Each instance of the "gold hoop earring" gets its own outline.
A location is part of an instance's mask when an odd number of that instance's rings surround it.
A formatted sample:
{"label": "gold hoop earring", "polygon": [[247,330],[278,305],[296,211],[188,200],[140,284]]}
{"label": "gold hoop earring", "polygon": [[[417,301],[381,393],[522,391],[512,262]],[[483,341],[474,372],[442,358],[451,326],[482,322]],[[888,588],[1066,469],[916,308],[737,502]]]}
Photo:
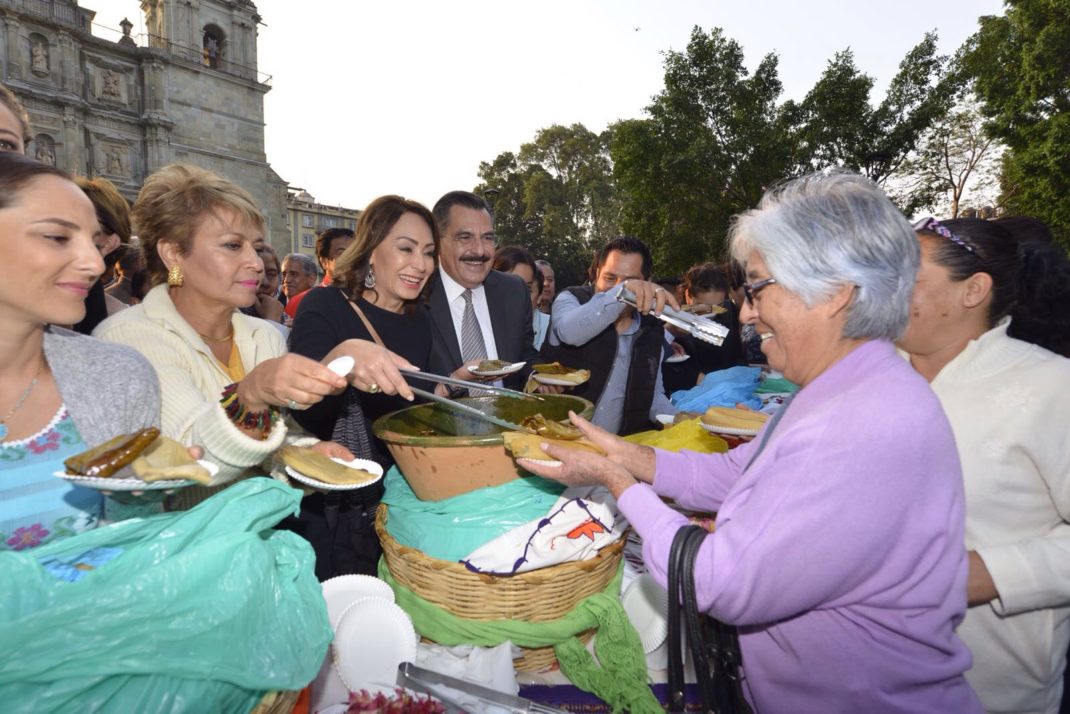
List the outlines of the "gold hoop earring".
{"label": "gold hoop earring", "polygon": [[184,282],[184,278],[182,270],[179,265],[175,265],[168,270],[167,279],[167,284],[172,287],[181,287]]}

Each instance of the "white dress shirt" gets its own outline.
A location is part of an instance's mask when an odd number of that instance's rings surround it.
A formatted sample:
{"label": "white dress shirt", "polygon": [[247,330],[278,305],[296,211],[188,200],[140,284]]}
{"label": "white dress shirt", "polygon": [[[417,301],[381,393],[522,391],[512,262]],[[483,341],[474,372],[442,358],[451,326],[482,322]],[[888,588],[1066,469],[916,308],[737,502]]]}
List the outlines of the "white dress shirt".
{"label": "white dress shirt", "polygon": [[[472,290],[472,302],[474,311],[481,330],[487,353],[486,360],[498,360],[498,355],[491,322],[488,303],[484,287],[480,285]],[[455,281],[439,266],[439,277],[450,309],[455,334],[460,348],[463,316],[466,304],[462,294],[466,288]]]}

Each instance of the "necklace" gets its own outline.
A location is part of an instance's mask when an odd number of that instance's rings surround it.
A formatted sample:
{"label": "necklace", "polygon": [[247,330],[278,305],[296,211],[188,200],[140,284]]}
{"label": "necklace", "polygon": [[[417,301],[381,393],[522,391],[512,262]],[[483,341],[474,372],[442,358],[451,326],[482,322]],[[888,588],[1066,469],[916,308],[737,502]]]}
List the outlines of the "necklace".
{"label": "necklace", "polygon": [[231,329],[227,336],[220,338],[216,338],[206,335],[202,333],[198,333],[203,339],[209,342],[218,343],[224,343],[229,341],[233,338],[234,334],[233,326],[231,326]]}
{"label": "necklace", "polygon": [[21,408],[38,382],[44,366],[43,358],[37,372],[27,388],[23,392],[15,404],[4,416],[0,421],[0,441],[5,440],[9,432],[6,422]]}

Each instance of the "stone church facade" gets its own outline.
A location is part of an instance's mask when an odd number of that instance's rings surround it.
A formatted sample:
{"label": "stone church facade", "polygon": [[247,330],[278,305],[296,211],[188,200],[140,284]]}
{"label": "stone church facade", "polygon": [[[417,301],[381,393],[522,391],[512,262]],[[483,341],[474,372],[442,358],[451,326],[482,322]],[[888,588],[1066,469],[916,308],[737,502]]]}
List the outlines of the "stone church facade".
{"label": "stone church facade", "polygon": [[257,25],[260,19],[254,4],[247,0],[140,0],[148,35],[139,44],[130,35],[131,23],[123,22],[123,36],[117,43],[93,36],[89,28],[95,13],[78,5],[76,0],[0,0],[0,80],[19,96],[29,114],[33,139],[26,153],[76,174],[105,177],[115,183],[126,196],[133,200],[147,174],[172,162],[192,163],[217,172],[250,191],[264,211],[267,222],[266,236],[278,251],[286,251],[291,242],[287,225],[287,185],[267,163],[264,147],[264,96],[271,86],[257,70]]}

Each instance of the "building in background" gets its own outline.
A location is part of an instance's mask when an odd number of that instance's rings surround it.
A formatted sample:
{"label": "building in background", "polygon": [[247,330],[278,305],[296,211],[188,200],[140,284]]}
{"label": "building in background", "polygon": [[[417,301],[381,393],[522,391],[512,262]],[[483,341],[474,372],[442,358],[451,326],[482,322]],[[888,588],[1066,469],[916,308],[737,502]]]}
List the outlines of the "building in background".
{"label": "building in background", "polygon": [[354,229],[360,213],[358,210],[335,206],[330,206],[316,203],[314,197],[301,188],[290,188],[287,198],[287,222],[290,232],[290,239],[286,253],[297,252],[315,256],[315,237],[323,230],[329,228],[345,228]]}
{"label": "building in background", "polygon": [[116,42],[93,36],[90,29],[95,12],[79,6],[76,0],[0,0],[0,80],[21,98],[30,117],[33,138],[26,153],[76,174],[105,177],[115,183],[127,197],[133,199],[147,175],[168,163],[190,163],[215,171],[251,192],[268,219],[266,235],[279,252],[288,250],[291,235],[287,225],[287,186],[267,162],[264,146],[264,96],[270,89],[270,78],[257,71],[257,26],[260,20],[255,5],[247,0],[140,0],[148,35],[135,41],[130,35],[132,23],[122,22],[123,36]]}

